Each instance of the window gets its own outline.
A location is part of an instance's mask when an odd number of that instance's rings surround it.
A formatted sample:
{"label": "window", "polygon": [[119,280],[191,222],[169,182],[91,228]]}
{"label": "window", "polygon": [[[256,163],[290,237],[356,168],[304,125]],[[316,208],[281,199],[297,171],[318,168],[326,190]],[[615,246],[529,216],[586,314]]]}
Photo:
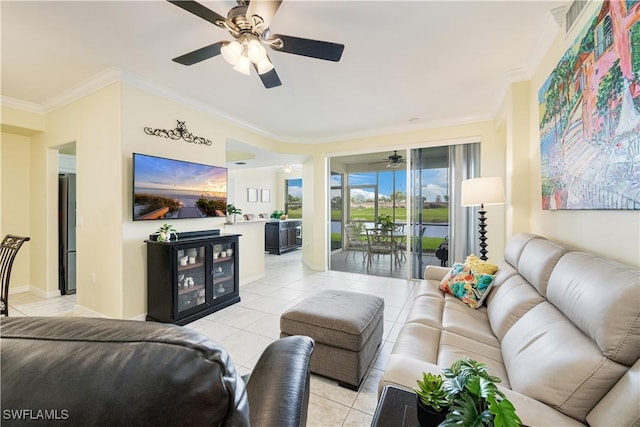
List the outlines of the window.
{"label": "window", "polygon": [[612,23],[611,18],[608,14],[607,16],[605,16],[600,25],[597,26],[595,33],[596,39],[595,38],[596,46],[596,57],[600,57],[612,44],[613,40],[612,27]]}
{"label": "window", "polygon": [[376,219],[379,215],[390,215],[394,222],[406,222],[406,170],[401,170],[370,172],[357,172],[348,174],[348,191],[349,197],[348,222],[364,222],[371,226],[375,223]]}
{"label": "window", "polygon": [[636,23],[630,30],[631,57],[632,66],[632,70],[635,75],[640,74],[640,23]]}
{"label": "window", "polygon": [[342,196],[343,186],[343,175],[337,172],[332,171],[330,179],[330,210],[331,232],[330,243],[331,241],[331,251],[342,248],[343,200]]}
{"label": "window", "polygon": [[290,179],[285,181],[285,195],[286,193],[285,212],[287,216],[291,219],[298,219],[302,218],[302,178],[296,179]]}

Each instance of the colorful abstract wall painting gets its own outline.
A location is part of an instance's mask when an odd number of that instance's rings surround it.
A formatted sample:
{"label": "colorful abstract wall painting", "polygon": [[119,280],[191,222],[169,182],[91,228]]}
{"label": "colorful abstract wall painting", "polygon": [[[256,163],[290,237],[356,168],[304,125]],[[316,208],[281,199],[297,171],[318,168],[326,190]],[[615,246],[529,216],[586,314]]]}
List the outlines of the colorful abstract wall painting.
{"label": "colorful abstract wall painting", "polygon": [[636,210],[640,208],[640,0],[605,1],[561,59],[539,91],[542,198],[542,207],[546,210],[573,209],[615,209]]}

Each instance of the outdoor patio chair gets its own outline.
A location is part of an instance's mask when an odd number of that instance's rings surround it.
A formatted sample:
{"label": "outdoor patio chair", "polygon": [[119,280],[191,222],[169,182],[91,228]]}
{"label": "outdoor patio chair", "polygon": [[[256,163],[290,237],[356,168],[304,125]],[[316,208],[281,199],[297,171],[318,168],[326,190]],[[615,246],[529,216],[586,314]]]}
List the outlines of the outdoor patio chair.
{"label": "outdoor patio chair", "polygon": [[345,250],[345,261],[346,261],[350,250],[353,252],[351,257],[355,258],[356,251],[360,251],[363,256],[363,263],[365,262],[366,252],[366,237],[362,233],[362,227],[360,224],[348,223],[344,225],[346,249]]}

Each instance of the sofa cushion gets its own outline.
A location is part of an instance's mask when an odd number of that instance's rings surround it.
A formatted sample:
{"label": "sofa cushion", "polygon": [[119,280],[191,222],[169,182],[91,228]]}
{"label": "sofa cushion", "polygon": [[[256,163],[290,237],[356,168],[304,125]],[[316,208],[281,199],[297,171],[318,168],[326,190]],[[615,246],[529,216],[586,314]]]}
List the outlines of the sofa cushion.
{"label": "sofa cushion", "polygon": [[640,407],[638,400],[638,392],[640,389],[640,360],[638,360],[595,407],[587,416],[587,420],[590,425],[595,426],[613,425],[614,426],[636,426],[640,425]]}
{"label": "sofa cushion", "polygon": [[549,240],[543,239],[533,239],[524,247],[518,263],[518,272],[531,284],[535,287],[542,296],[546,296],[546,289],[549,278],[553,269],[558,261],[567,251],[567,249]]}
{"label": "sofa cushion", "polygon": [[449,331],[443,330],[439,340],[439,347],[437,359],[437,364],[442,367],[450,367],[456,360],[468,357],[486,364],[490,373],[502,379],[501,385],[508,388],[510,387],[510,383],[507,371],[504,366],[500,347],[497,347],[479,342],[472,338],[466,337]]}
{"label": "sofa cushion", "polygon": [[579,252],[570,252],[559,261],[550,278],[546,297],[583,332],[593,339],[606,357],[629,366],[635,362],[640,354],[640,340],[637,336],[640,332],[640,276],[637,271],[628,266],[590,254]]}
{"label": "sofa cushion", "polygon": [[403,326],[397,337],[392,350],[392,354],[400,354],[411,357],[417,360],[437,364],[438,344],[440,339],[441,329],[417,323],[408,323]]}
{"label": "sofa cushion", "polygon": [[535,306],[521,317],[507,332],[502,341],[502,353],[505,366],[508,372],[512,389],[549,405],[579,420],[584,421],[588,413],[627,370],[626,366],[616,363],[604,357],[596,344],[550,303],[546,301]]}
{"label": "sofa cushion", "polygon": [[515,235],[509,239],[505,246],[504,255],[504,260],[514,268],[518,268],[519,260],[521,256],[524,249],[529,242],[535,239],[545,239],[542,237],[534,234],[528,233],[522,233]]}
{"label": "sofa cushion", "polygon": [[499,348],[500,343],[493,333],[488,320],[486,308],[472,309],[454,297],[447,294],[447,298],[445,298],[445,304],[442,321],[443,329],[478,341],[491,346]]}
{"label": "sofa cushion", "polygon": [[509,278],[506,282],[492,290],[490,295],[486,302],[486,308],[491,329],[497,338],[501,340],[512,325],[528,311],[536,305],[544,301],[544,299],[521,275],[516,275]]}
{"label": "sofa cushion", "polygon": [[445,299],[441,291],[438,291],[440,295],[421,295],[417,296],[412,304],[406,319],[404,323],[419,323],[424,325],[433,327],[438,329],[442,329],[442,324],[444,308],[444,303]]}
{"label": "sofa cushion", "polygon": [[440,290],[453,295],[461,300],[472,308],[476,308],[480,307],[491,288],[494,276],[477,272],[473,270],[468,266],[460,263],[455,263],[452,268],[450,274],[444,277],[440,283]]}

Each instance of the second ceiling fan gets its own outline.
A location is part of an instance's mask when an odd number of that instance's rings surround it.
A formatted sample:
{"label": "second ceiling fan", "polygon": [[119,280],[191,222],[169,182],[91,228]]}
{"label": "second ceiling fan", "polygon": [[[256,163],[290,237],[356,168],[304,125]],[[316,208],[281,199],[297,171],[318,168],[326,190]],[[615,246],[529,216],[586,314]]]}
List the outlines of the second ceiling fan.
{"label": "second ceiling fan", "polygon": [[340,60],[345,45],[279,34],[271,34],[269,28],[271,21],[281,4],[282,0],[237,0],[238,5],[229,11],[226,18],[195,1],[167,0],[171,3],[219,27],[227,30],[233,37],[233,41],[220,41],[172,59],[173,61],[188,66],[222,54],[226,61],[234,65],[235,70],[248,75],[252,66],[257,71],[264,86],[270,88],[280,86],[281,82],[267,54],[265,46],[276,51],[336,62]]}
{"label": "second ceiling fan", "polygon": [[406,163],[406,162],[402,155],[397,154],[397,150],[394,150],[393,154],[387,157],[387,159],[371,163],[368,164],[371,165],[386,163],[386,168],[398,168],[402,165]]}

